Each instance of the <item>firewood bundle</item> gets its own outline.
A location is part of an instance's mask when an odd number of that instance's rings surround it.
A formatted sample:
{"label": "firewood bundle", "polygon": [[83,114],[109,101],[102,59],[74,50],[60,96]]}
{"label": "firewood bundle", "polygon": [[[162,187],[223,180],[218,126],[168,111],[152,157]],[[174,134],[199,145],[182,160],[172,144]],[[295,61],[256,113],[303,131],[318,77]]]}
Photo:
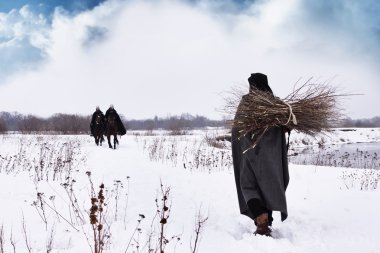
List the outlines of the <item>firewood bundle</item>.
{"label": "firewood bundle", "polygon": [[338,105],[338,97],[347,96],[337,93],[335,88],[326,84],[312,84],[307,82],[299,88],[295,90],[285,98],[281,99],[268,92],[264,92],[257,89],[251,89],[248,94],[241,96],[241,92],[235,90],[232,97],[228,98],[225,110],[231,114],[236,112],[235,118],[232,122],[232,126],[237,128],[240,136],[248,134],[258,135],[257,141],[261,138],[270,127],[279,126],[284,126],[290,130],[296,130],[312,136],[324,131],[328,131],[342,120],[343,115]]}

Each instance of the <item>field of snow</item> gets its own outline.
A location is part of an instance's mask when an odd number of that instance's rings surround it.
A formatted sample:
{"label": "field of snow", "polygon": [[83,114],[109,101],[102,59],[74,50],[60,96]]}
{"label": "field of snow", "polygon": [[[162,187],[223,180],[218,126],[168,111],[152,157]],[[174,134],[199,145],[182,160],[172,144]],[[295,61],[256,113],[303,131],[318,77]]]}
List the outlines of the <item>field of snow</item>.
{"label": "field of snow", "polygon": [[303,135],[305,134],[294,132],[294,130],[291,134],[290,146],[295,148],[299,148],[307,146],[330,145],[348,144],[357,143],[363,143],[380,142],[380,128],[336,128],[330,132],[318,135],[314,137]]}
{"label": "field of snow", "polygon": [[[174,136],[164,135],[162,131],[148,137],[142,132],[129,133],[121,138],[119,148],[113,151],[105,145],[97,147],[90,136],[0,135],[0,252],[79,252],[159,252],[160,244],[165,252],[203,252],[207,253],[222,252],[311,252],[380,252],[380,220],[378,216],[380,212],[380,170],[358,170],[352,169],[290,164],[290,182],[287,194],[289,217],[282,223],[278,213],[274,213],[273,238],[253,235],[255,227],[251,220],[239,214],[233,174],[231,166],[231,155],[228,143],[214,141],[214,137],[226,133],[222,130],[204,131],[193,131],[191,135]],[[380,129],[354,129],[355,131],[336,131],[332,136],[325,139],[324,143],[380,142]],[[291,146],[318,145],[322,137],[311,138],[291,133]],[[93,246],[99,242],[104,243],[103,249],[96,251]],[[195,231],[201,223],[199,238],[194,249],[197,235]],[[89,218],[92,203],[98,208],[92,209],[92,225]]]}

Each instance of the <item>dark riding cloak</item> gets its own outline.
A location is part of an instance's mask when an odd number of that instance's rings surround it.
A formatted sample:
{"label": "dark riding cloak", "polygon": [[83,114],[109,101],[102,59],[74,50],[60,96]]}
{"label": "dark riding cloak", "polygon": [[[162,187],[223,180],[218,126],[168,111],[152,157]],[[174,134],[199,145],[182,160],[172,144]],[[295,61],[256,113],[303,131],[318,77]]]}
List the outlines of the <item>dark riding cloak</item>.
{"label": "dark riding cloak", "polygon": [[106,112],[105,117],[107,122],[108,117],[112,114],[116,115],[115,116],[118,129],[118,134],[120,135],[124,135],[126,134],[126,130],[123,123],[122,122],[120,117],[114,108],[109,108]]}
{"label": "dark riding cloak", "polygon": [[[255,136],[248,134],[244,136],[240,136],[236,128],[232,128],[232,151],[234,171],[236,185],[240,210],[241,213],[253,219],[256,218],[246,203],[253,199],[258,199],[265,208],[270,211],[280,211],[282,221],[287,218],[287,207],[285,193],[289,180],[288,164],[287,157],[287,148],[285,136],[285,129],[282,127],[271,127],[264,135],[255,148],[251,148],[255,141]],[[264,91],[272,93],[271,89],[267,83],[267,79],[265,75],[257,73],[252,75],[249,80],[250,85]],[[245,96],[243,96],[240,104],[244,103]],[[239,108],[237,112],[236,118],[239,112]]]}
{"label": "dark riding cloak", "polygon": [[100,123],[103,129],[104,132],[105,117],[103,113],[100,109],[98,109],[93,113],[90,125],[91,134],[94,135],[94,127],[96,123],[96,119],[99,115],[100,117]]}

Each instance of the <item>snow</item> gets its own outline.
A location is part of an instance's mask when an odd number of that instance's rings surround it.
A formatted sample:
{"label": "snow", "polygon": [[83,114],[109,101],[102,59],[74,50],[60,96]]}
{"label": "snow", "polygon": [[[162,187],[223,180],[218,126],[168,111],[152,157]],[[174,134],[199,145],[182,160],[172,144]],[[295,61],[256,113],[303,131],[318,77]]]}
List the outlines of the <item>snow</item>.
{"label": "snow", "polygon": [[[226,156],[230,153],[228,145],[223,149],[213,148],[207,145],[205,136],[223,135],[224,130],[211,129],[206,132],[199,130],[185,136],[167,136],[157,131],[155,136],[146,136],[142,133],[129,133],[121,138],[119,147],[114,151],[105,145],[97,147],[90,136],[0,135],[0,223],[3,227],[4,252],[13,252],[11,242],[15,243],[17,252],[28,252],[22,224],[24,223],[28,241],[32,252],[47,252],[48,239],[54,227],[52,252],[91,252],[89,244],[93,245],[92,233],[88,215],[90,207],[91,185],[86,172],[91,172],[91,179],[96,194],[101,183],[105,184],[106,218],[111,232],[110,243],[106,244],[104,252],[126,252],[127,245],[131,241],[127,252],[147,252],[147,236],[153,228],[152,235],[156,243],[159,230],[159,219],[155,216],[157,211],[155,199],[161,204],[160,182],[166,187],[170,187],[170,214],[165,234],[169,239],[173,236],[179,236],[181,240],[171,239],[164,252],[191,252],[190,243],[194,241],[194,224],[198,213],[208,220],[204,223],[198,252],[346,252],[380,252],[380,221],[377,217],[380,212],[380,185],[361,190],[360,184],[370,177],[379,181],[380,175],[377,171],[367,175],[368,170],[290,164],[290,182],[287,192],[289,218],[281,223],[279,213],[274,212],[273,238],[253,235],[255,227],[252,221],[239,213],[233,173]],[[348,142],[375,142],[380,140],[380,129],[356,129],[356,131],[339,131],[327,140],[331,143]],[[37,192],[43,193],[46,224],[37,197]],[[76,218],[70,198],[77,198],[76,205],[83,218]],[[302,134],[291,134],[292,143],[302,143]],[[161,145],[155,154],[151,149],[155,141]],[[305,145],[314,145],[319,142],[311,139]],[[138,224],[142,232],[133,232]],[[139,224],[140,214],[146,216]],[[203,158],[193,158],[201,152]],[[226,160],[220,160],[222,151]],[[40,160],[46,161],[42,166]]]}
{"label": "snow", "polygon": [[325,145],[349,144],[354,143],[363,143],[380,142],[380,128],[335,128],[331,132],[320,134],[314,137],[308,136],[304,134],[297,132],[293,131],[291,134],[291,138],[290,145],[296,148],[308,146]]}

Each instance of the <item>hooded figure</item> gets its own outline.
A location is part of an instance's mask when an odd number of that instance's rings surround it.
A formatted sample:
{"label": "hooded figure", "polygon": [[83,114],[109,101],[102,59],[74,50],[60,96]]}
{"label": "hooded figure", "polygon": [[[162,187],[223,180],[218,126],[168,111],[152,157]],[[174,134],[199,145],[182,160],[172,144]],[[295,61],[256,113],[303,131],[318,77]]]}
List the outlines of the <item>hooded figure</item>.
{"label": "hooded figure", "polygon": [[103,113],[100,109],[98,105],[96,108],[96,111],[93,113],[90,125],[91,135],[94,135],[94,128],[96,119],[99,115],[100,119],[100,122],[104,129],[104,125],[105,117]]}
{"label": "hooded figure", "polygon": [[[288,217],[285,193],[289,180],[287,153],[287,148],[285,135],[286,129],[283,127],[271,127],[263,136],[257,145],[253,148],[251,148],[255,141],[255,136],[248,134],[240,136],[237,128],[232,128],[232,153],[235,179],[237,190],[240,212],[254,220],[257,227],[255,234],[270,235],[270,228],[272,221],[272,211],[280,211],[282,222]],[[254,73],[248,78],[250,89],[255,88],[269,93],[273,95],[272,91],[268,84],[267,76],[260,73]],[[240,104],[244,103],[246,95],[242,97]],[[239,106],[235,118],[239,113]]]}
{"label": "hooded figure", "polygon": [[109,108],[110,109],[107,109],[105,116],[106,124],[110,115],[115,115],[118,128],[118,134],[123,135],[127,134],[126,133],[126,130],[120,118],[120,117],[117,112],[114,108],[115,107],[111,104]]}

